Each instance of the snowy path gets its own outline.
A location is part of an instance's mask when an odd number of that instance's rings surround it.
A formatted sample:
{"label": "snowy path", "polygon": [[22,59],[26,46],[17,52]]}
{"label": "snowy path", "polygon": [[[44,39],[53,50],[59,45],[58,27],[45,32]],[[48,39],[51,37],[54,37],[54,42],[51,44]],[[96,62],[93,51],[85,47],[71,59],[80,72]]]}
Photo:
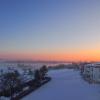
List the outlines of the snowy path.
{"label": "snowy path", "polygon": [[52,80],[50,82],[43,86],[41,88],[30,94],[24,98],[22,99],[25,100],[100,100],[100,86],[98,85],[91,85],[86,82],[83,80],[81,78],[78,71],[68,70],[56,70],[58,71],[53,71],[49,72],[49,76],[53,77],[52,78]]}

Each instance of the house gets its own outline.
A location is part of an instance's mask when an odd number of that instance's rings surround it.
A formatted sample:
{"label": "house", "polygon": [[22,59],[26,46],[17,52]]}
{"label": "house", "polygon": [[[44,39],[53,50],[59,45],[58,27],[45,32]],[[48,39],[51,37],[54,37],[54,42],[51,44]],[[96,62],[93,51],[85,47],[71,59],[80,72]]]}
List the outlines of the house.
{"label": "house", "polygon": [[83,74],[84,77],[90,79],[88,80],[92,80],[94,82],[100,82],[100,64],[98,63],[94,63],[92,64],[88,64],[84,65],[84,69]]}
{"label": "house", "polygon": [[100,64],[94,64],[93,71],[93,76],[92,76],[94,81],[96,82],[100,82]]}

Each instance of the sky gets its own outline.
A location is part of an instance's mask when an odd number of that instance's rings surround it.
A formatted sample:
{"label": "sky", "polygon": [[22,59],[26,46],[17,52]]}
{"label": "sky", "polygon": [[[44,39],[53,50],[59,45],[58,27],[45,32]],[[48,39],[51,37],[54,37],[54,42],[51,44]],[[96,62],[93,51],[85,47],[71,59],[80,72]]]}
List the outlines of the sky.
{"label": "sky", "polygon": [[45,60],[70,61],[100,61],[100,0],[0,0],[0,58],[9,59],[14,59],[41,60]]}

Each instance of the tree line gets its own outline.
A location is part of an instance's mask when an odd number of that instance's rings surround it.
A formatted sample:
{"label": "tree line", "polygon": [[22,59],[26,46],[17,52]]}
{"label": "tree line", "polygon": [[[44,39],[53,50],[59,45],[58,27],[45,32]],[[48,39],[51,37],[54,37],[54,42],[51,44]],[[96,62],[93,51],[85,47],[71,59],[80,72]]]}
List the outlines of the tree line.
{"label": "tree line", "polygon": [[0,96],[4,96],[8,97],[10,96],[12,98],[14,94],[18,94],[19,92],[23,91],[24,88],[28,86],[31,87],[29,86],[33,86],[35,87],[39,85],[43,82],[44,79],[45,81],[47,74],[48,70],[47,66],[43,65],[45,66],[43,66],[39,69],[37,69],[33,71],[30,69],[26,70],[28,71],[27,73],[27,75],[25,71],[24,75],[25,73],[27,78],[27,76],[29,76],[31,77],[30,80],[26,81],[23,81],[23,76],[25,75],[21,76],[20,73],[19,74],[18,70],[15,70],[10,72],[4,73],[0,75]]}

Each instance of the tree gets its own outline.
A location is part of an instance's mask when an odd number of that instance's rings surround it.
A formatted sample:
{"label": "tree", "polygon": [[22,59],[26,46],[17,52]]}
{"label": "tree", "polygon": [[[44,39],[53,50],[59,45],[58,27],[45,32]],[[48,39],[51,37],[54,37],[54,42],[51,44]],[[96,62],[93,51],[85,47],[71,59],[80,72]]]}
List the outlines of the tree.
{"label": "tree", "polygon": [[43,66],[39,69],[35,70],[34,75],[36,83],[39,84],[43,81],[41,80],[44,80],[47,72],[48,70],[46,66],[45,65]]}
{"label": "tree", "polygon": [[42,79],[45,79],[46,74],[48,71],[47,67],[45,66],[47,65],[43,65],[40,69]]}
{"label": "tree", "polygon": [[37,69],[36,71],[35,69],[34,76],[35,79],[36,85],[40,85],[41,79],[41,77],[40,70]]}
{"label": "tree", "polygon": [[[7,94],[9,96],[10,95],[12,99],[14,93],[18,90],[15,90],[19,88],[19,86],[21,86],[21,82],[17,74],[19,73],[16,74],[15,72],[7,72],[9,73],[5,73],[4,76],[2,83],[4,87],[4,89],[3,87],[4,91],[3,89],[5,97]],[[21,88],[22,87],[20,87],[20,88]]]}
{"label": "tree", "polygon": [[28,73],[33,79],[34,75],[34,72],[30,69],[28,69]]}
{"label": "tree", "polygon": [[35,80],[40,80],[40,73],[38,69],[36,70],[35,70],[34,74]]}

